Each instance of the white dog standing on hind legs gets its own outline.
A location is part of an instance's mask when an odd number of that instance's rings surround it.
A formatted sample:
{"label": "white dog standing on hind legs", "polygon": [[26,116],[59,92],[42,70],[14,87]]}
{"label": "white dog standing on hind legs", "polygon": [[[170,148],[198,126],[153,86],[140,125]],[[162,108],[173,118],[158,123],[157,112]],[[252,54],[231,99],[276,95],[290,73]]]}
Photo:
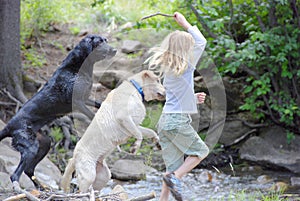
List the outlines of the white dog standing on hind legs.
{"label": "white dog standing on hind legs", "polygon": [[70,189],[70,182],[72,178],[72,174],[75,170],[80,192],[88,192],[90,185],[96,190],[101,190],[111,178],[111,173],[104,159],[119,145],[126,142],[131,137],[135,137],[136,141],[133,147],[135,152],[139,149],[144,135],[146,138],[154,138],[158,141],[158,136],[153,130],[146,128],[140,126],[146,114],[146,109],[142,101],[159,100],[164,100],[165,96],[165,90],[160,82],[159,77],[155,75],[152,71],[145,70],[134,75],[127,80],[123,81],[121,85],[110,92],[93,119],[82,138],[78,142],[74,150],[73,157],[69,162],[67,166],[61,182],[61,188],[67,193]]}

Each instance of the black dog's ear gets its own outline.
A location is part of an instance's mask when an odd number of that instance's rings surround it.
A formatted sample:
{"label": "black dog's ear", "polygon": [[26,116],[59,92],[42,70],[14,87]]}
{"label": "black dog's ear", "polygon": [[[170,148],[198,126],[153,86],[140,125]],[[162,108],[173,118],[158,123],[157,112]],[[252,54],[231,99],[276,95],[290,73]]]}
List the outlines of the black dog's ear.
{"label": "black dog's ear", "polygon": [[95,48],[101,44],[102,43],[107,43],[107,39],[104,37],[103,37],[96,35],[92,35],[91,37],[93,48]]}
{"label": "black dog's ear", "polygon": [[93,50],[92,41],[90,37],[88,36],[87,36],[81,40],[79,44],[81,50],[83,50],[88,54],[90,54]]}

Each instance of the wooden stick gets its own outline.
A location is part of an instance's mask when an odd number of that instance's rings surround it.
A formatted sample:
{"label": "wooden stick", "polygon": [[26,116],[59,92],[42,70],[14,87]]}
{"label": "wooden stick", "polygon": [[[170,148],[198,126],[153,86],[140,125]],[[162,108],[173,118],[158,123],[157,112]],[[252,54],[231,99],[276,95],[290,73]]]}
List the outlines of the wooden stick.
{"label": "wooden stick", "polygon": [[126,201],[144,201],[152,199],[156,197],[156,195],[154,191],[148,194],[133,198],[132,198]]}
{"label": "wooden stick", "polygon": [[19,200],[23,198],[26,198],[26,194],[24,193],[16,195],[15,195],[7,198],[2,201],[14,201]]}
{"label": "wooden stick", "polygon": [[20,187],[18,182],[14,181],[13,183],[13,187],[14,191],[15,191],[21,194],[25,194],[28,200],[33,201],[40,201],[40,200],[30,193],[22,189],[20,188],[22,187]]}
{"label": "wooden stick", "polygon": [[157,13],[146,16],[141,18],[140,21],[153,17],[159,15],[166,17],[174,17],[174,15],[161,13],[159,12],[157,12]]}
{"label": "wooden stick", "polygon": [[80,194],[53,194],[49,196],[46,200],[47,201],[55,199],[59,199],[70,198],[76,198],[89,197],[90,195],[90,193],[84,193]]}
{"label": "wooden stick", "polygon": [[90,193],[89,197],[90,197],[89,201],[95,201],[95,195],[93,187],[90,188]]}

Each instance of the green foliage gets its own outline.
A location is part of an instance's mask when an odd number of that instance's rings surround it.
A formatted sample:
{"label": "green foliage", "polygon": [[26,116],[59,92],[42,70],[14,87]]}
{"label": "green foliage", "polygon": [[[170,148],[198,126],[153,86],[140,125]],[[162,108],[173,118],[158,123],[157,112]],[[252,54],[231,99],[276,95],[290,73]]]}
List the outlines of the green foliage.
{"label": "green foliage", "polygon": [[25,61],[24,68],[31,67],[39,67],[37,68],[44,66],[46,62],[45,56],[40,54],[36,51],[37,50],[33,48],[29,49],[25,49],[25,47],[23,50],[26,62]]}
{"label": "green foliage", "polygon": [[161,103],[156,103],[153,105],[149,105],[147,108],[146,116],[144,120],[141,125],[148,128],[155,130],[156,130],[156,124],[157,124],[161,114],[163,106]]}
{"label": "green foliage", "polygon": [[[196,17],[190,17],[190,21],[199,25],[208,41],[206,51],[213,59],[220,72],[224,75],[244,77],[244,102],[239,109],[251,111],[256,118],[261,121],[271,121],[287,129],[293,133],[300,133],[299,125],[300,123],[300,78],[299,73],[300,59],[300,21],[299,16],[295,15],[295,10],[300,11],[299,4],[294,5],[291,1],[259,1],[257,5],[252,1],[209,1],[203,0],[188,2],[178,1],[185,5],[188,9],[184,11],[187,17],[193,15]],[[194,10],[190,9],[194,6]]]}
{"label": "green foliage", "polygon": [[53,127],[52,129],[51,127],[51,132],[50,134],[53,138],[55,142],[58,142],[62,140],[64,136],[62,131],[60,127]]}
{"label": "green foliage", "polygon": [[171,28],[175,25],[174,21],[169,18],[159,16],[142,21],[139,20],[145,16],[159,12],[169,14],[173,14],[175,10],[176,6],[174,8],[175,3],[171,3],[174,1],[164,1],[156,0],[144,1],[138,0],[134,2],[134,10],[138,12],[133,12],[133,6],[131,1],[123,0],[94,0],[92,5],[99,8],[104,14],[105,21],[109,22],[113,21],[118,24],[123,24],[127,22],[131,22],[135,24],[135,28],[142,28],[153,27],[157,29],[167,28]]}

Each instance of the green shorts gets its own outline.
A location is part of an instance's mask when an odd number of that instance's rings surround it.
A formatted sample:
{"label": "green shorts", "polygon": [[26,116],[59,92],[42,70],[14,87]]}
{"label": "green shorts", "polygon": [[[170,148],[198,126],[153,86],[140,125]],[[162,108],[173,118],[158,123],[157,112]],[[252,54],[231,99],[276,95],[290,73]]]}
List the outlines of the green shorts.
{"label": "green shorts", "polygon": [[192,156],[196,156],[203,159],[208,155],[209,149],[199,136],[198,134],[191,125],[191,119],[190,115],[186,114],[176,113],[163,113],[160,118],[158,125],[158,134],[160,138],[159,142],[162,149],[162,156],[164,160],[166,167],[166,171],[169,172],[175,171],[177,169],[183,164],[184,160],[184,155]]}

